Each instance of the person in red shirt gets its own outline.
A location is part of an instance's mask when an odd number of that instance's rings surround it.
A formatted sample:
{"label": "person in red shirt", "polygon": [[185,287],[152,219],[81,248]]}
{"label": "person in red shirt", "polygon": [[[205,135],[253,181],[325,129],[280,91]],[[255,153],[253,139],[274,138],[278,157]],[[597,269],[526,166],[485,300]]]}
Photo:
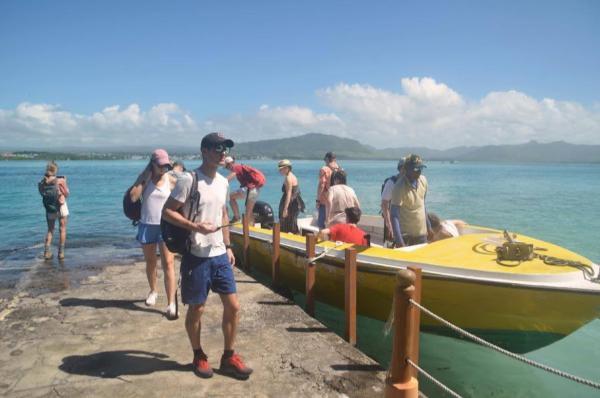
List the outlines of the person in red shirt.
{"label": "person in red shirt", "polygon": [[236,163],[232,156],[227,156],[224,161],[224,167],[231,172],[226,178],[230,181],[236,177],[240,184],[240,188],[230,194],[230,203],[233,213],[232,223],[240,221],[240,214],[237,202],[240,199],[245,199],[245,213],[249,215],[249,221],[251,225],[254,221],[253,212],[254,205],[258,198],[260,188],[264,185],[266,180],[264,174],[257,169],[248,165]]}
{"label": "person in red shirt", "polygon": [[328,228],[321,230],[318,235],[318,240],[329,240],[355,244],[357,245],[368,246],[369,244],[366,237],[366,233],[356,225],[360,221],[361,213],[362,215],[360,208],[356,207],[349,207],[345,209],[347,223],[335,224]]}

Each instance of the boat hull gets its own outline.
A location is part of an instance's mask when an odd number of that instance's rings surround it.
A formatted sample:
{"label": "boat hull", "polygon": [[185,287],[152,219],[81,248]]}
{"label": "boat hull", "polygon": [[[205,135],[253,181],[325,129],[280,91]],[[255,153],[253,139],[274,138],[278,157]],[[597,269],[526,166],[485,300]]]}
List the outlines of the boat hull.
{"label": "boat hull", "polygon": [[[567,291],[554,288],[535,287],[446,276],[429,272],[423,266],[422,295],[422,304],[437,314],[457,325],[505,347],[522,353],[550,343],[570,333],[600,314],[600,293],[584,291]],[[384,321],[388,318],[391,307],[396,270],[408,265],[420,266],[399,261],[397,267],[378,267],[359,255],[357,279],[357,310],[360,315]],[[326,256],[317,261],[315,291],[315,296],[318,301],[344,309],[344,260],[339,257]],[[283,284],[299,292],[304,292],[306,259],[304,250],[298,246],[282,244],[280,248],[280,277]],[[252,268],[266,274],[271,275],[272,244],[263,229],[262,233],[253,233],[250,238],[249,262]],[[421,318],[421,329],[448,334],[447,329],[441,328],[438,322],[423,314]],[[238,250],[236,254],[240,256],[243,243],[242,231],[233,229],[232,236]],[[284,241],[301,243],[303,238],[287,234],[281,234]]]}

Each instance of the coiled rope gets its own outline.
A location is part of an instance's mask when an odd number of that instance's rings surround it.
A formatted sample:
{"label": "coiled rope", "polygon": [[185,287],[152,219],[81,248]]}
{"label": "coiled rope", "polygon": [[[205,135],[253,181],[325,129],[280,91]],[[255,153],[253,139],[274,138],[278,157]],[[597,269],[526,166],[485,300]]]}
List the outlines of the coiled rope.
{"label": "coiled rope", "polygon": [[578,383],[583,384],[596,389],[600,389],[600,383],[588,380],[551,367],[517,354],[511,352],[484,340],[466,331],[437,315],[421,305],[412,299],[409,299],[409,302],[434,319],[461,335],[466,337],[479,344],[494,350],[514,359],[554,374]]}

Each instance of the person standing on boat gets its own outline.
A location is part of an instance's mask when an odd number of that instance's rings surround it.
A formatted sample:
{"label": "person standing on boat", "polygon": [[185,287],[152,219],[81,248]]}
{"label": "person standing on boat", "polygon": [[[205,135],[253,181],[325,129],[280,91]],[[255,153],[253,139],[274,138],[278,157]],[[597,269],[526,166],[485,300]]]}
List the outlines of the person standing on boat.
{"label": "person standing on boat", "polygon": [[38,185],[38,189],[42,197],[43,204],[46,211],[47,231],[45,239],[44,252],[44,259],[49,260],[53,257],[51,247],[56,220],[59,219],[59,243],[58,256],[59,260],[63,260],[65,256],[65,249],[67,230],[67,219],[69,214],[66,199],[69,195],[69,191],[65,177],[56,175],[58,171],[58,166],[54,161],[50,161],[47,165],[44,176]]}
{"label": "person standing on boat", "polygon": [[324,159],[325,165],[320,169],[319,176],[316,205],[318,212],[318,217],[317,224],[320,230],[321,229],[325,228],[328,217],[328,192],[331,185],[331,178],[333,171],[340,170],[341,169],[336,160],[336,155],[332,152],[326,152]]}
{"label": "person standing on boat", "polygon": [[401,176],[403,169],[404,158],[401,158],[397,165],[397,169],[398,173],[385,179],[382,186],[381,195],[381,213],[384,220],[384,242],[393,242],[393,230],[391,222],[391,218],[390,205],[392,197],[394,186],[397,181]]}
{"label": "person standing on boat", "polygon": [[347,178],[346,173],[342,170],[335,170],[331,177],[331,187],[329,188],[327,201],[328,213],[327,226],[330,227],[335,224],[343,223],[347,223],[345,209],[351,207],[356,207],[360,208],[360,204],[354,189],[345,184],[347,183]]}
{"label": "person standing on boat", "polygon": [[245,212],[249,217],[250,224],[253,224],[253,209],[258,197],[260,188],[265,184],[266,180],[264,174],[257,169],[247,165],[236,163],[232,156],[226,156],[224,162],[224,167],[230,171],[230,173],[227,178],[230,182],[233,178],[237,178],[240,184],[240,189],[230,194],[230,203],[233,213],[232,223],[240,221],[240,212],[236,201],[240,199],[245,199]]}
{"label": "person standing on boat", "polygon": [[305,211],[305,205],[300,194],[299,186],[297,178],[292,172],[292,163],[287,159],[282,159],[278,164],[279,173],[284,177],[284,183],[282,187],[283,194],[279,204],[279,215],[281,232],[288,232],[297,234],[299,231],[297,223],[297,218],[299,213]]}
{"label": "person standing on boat", "polygon": [[[193,352],[192,369],[198,377],[208,378],[213,376],[213,370],[201,345],[201,319],[210,289],[219,295],[223,306],[222,327],[224,338],[224,350],[220,363],[220,372],[241,379],[247,379],[252,371],[234,351],[234,344],[238,328],[240,307],[233,270],[235,259],[232,249],[228,227],[229,221],[227,209],[227,202],[229,186],[228,180],[217,172],[219,166],[223,166],[226,154],[234,144],[232,140],[226,138],[220,133],[211,133],[203,137],[201,144],[202,164],[194,171],[198,177],[197,187],[192,187],[193,178],[184,178],[180,179],[164,207],[163,216],[166,220],[190,231],[191,246],[189,251],[183,255],[181,263],[181,290],[183,303],[188,304],[185,326]],[[192,189],[197,189],[199,193],[198,211],[191,221],[186,218],[179,212],[189,198]]]}
{"label": "person standing on boat", "polygon": [[339,241],[359,245],[366,246],[369,244],[367,240],[365,231],[364,231],[357,226],[360,220],[362,213],[359,207],[350,207],[345,209],[346,222],[333,225],[331,227],[320,230],[317,236],[317,240],[326,240]]}
{"label": "person standing on boat", "polygon": [[427,179],[422,174],[422,169],[426,167],[419,155],[411,154],[404,158],[404,163],[402,167],[401,177],[396,182],[392,193],[391,206],[391,222],[393,230],[395,247],[403,247],[427,242],[427,235],[430,228],[426,213],[425,202],[428,186]]}
{"label": "person standing on boat", "polygon": [[150,291],[144,303],[148,306],[155,306],[158,297],[157,258],[157,245],[159,250],[164,274],[164,281],[168,304],[166,312],[167,319],[174,320],[178,318],[176,303],[176,281],[174,267],[174,254],[169,251],[162,238],[160,225],[163,206],[167,200],[177,180],[175,176],[169,172],[172,168],[168,154],[164,149],[157,149],[152,153],[150,162],[138,177],[130,191],[130,198],[133,203],[142,197],[141,216],[138,226],[137,240],[141,243],[146,264],[146,273],[150,289]]}

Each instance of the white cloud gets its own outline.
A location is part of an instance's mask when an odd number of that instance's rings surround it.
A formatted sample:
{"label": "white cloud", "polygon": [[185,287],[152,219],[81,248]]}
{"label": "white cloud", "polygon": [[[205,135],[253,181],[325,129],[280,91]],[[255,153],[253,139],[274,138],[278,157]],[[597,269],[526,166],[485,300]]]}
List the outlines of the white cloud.
{"label": "white cloud", "polygon": [[454,146],[510,143],[514,144],[534,140],[545,142],[560,140],[585,144],[600,144],[600,103],[587,107],[578,103],[547,98],[539,100],[518,91],[491,92],[480,100],[467,101],[459,93],[433,78],[402,78],[399,92],[381,89],[367,84],[340,84],[318,90],[316,95],[328,111],[323,114],[302,106],[276,106],[262,105],[254,113],[225,115],[197,121],[175,103],[160,103],[145,111],[136,104],[110,106],[91,115],[74,114],[57,105],[22,103],[13,110],[0,110],[0,147],[13,147],[17,144],[27,147],[58,147],[68,145],[161,145],[172,144],[197,146],[199,135],[209,131],[221,130],[239,141],[247,141],[294,136],[310,132],[328,133],[357,139],[362,142],[381,147],[408,146],[425,146],[433,148],[446,148]]}

